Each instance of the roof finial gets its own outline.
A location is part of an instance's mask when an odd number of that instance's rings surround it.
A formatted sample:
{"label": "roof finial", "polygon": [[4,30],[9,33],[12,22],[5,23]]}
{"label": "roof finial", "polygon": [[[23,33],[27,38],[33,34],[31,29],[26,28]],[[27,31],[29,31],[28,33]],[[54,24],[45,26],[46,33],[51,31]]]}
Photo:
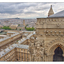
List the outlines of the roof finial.
{"label": "roof finial", "polygon": [[52,7],[52,4],[48,13],[48,17],[49,16],[54,14]]}

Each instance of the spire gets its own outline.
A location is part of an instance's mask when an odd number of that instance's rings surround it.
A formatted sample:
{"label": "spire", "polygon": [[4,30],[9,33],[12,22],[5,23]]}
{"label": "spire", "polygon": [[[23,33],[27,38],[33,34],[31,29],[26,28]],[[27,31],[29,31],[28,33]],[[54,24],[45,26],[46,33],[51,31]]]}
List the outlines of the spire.
{"label": "spire", "polygon": [[49,16],[54,14],[52,7],[52,4],[48,13],[48,17]]}
{"label": "spire", "polygon": [[52,4],[51,7],[52,9]]}

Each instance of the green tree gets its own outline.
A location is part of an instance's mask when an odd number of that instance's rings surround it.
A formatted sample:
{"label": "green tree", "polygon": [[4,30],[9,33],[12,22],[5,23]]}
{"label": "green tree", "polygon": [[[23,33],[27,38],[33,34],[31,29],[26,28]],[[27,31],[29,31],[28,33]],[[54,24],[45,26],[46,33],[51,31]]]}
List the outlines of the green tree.
{"label": "green tree", "polygon": [[28,26],[28,25],[29,24],[25,25]]}
{"label": "green tree", "polygon": [[26,30],[31,31],[33,31],[35,28],[34,27],[30,28],[31,27],[27,28],[26,26]]}
{"label": "green tree", "polygon": [[12,30],[11,29],[9,26],[3,26],[2,29],[8,30]]}
{"label": "green tree", "polygon": [[20,24],[17,25],[20,26]]}
{"label": "green tree", "polygon": [[20,31],[22,30],[20,29],[19,29]]}
{"label": "green tree", "polygon": [[25,28],[26,30],[26,25]]}

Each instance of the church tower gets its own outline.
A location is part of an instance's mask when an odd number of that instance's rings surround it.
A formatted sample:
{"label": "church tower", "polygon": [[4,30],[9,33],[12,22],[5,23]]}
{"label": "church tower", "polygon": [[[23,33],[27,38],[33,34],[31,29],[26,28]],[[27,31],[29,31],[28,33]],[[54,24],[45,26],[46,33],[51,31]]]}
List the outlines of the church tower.
{"label": "church tower", "polygon": [[23,20],[23,24],[25,27],[25,20]]}
{"label": "church tower", "polygon": [[48,13],[48,17],[49,16],[54,14],[52,7],[52,4]]}

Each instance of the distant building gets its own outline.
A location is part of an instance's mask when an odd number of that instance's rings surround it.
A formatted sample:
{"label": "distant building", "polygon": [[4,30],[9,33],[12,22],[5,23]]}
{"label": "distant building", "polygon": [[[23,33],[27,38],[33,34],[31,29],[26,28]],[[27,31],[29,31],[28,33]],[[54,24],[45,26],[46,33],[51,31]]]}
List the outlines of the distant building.
{"label": "distant building", "polygon": [[25,20],[23,20],[23,25],[26,26],[25,24]]}
{"label": "distant building", "polygon": [[24,30],[26,25],[25,24],[25,20],[23,20],[23,24],[19,24],[17,27],[17,30]]}
{"label": "distant building", "polygon": [[3,32],[4,30],[5,29],[0,29],[0,32]]}
{"label": "distant building", "polygon": [[10,28],[13,29],[17,29],[17,26],[19,25],[12,25],[14,24],[10,25]]}
{"label": "distant building", "polygon": [[21,30],[20,29],[22,30],[25,29],[25,26],[22,24],[19,25],[21,26],[17,26],[17,30]]}
{"label": "distant building", "polygon": [[10,22],[8,21],[8,20],[4,22],[6,23]]}
{"label": "distant building", "polygon": [[0,25],[0,29],[1,28],[4,26]]}
{"label": "distant building", "polygon": [[32,25],[29,25],[25,27],[28,28],[30,27],[31,29],[33,26]]}

